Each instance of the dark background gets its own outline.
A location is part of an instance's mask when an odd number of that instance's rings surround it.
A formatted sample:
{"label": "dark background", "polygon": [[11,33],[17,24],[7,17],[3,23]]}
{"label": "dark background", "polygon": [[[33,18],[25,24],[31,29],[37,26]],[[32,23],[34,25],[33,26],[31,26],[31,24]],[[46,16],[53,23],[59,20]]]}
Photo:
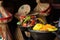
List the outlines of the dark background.
{"label": "dark background", "polygon": [[[8,23],[9,27],[11,31],[12,36],[13,34],[13,39],[15,40],[14,37],[15,34],[14,33],[17,27],[17,25],[16,24],[18,20],[14,17],[15,13],[17,12],[19,7],[24,4],[29,4],[31,7],[31,11],[33,11],[33,10],[36,6],[37,4],[35,0],[3,0],[3,4],[2,2],[3,7],[4,7],[10,12],[12,12],[10,13],[14,16],[13,17],[12,21]],[[53,6],[52,4],[60,4],[60,0],[52,0],[54,1],[48,0],[41,0],[41,2],[47,2],[51,4],[51,6],[52,9],[49,16],[45,17],[47,18],[47,22],[50,23],[59,19],[60,15],[60,9],[59,8],[57,9],[56,10],[55,5]]]}

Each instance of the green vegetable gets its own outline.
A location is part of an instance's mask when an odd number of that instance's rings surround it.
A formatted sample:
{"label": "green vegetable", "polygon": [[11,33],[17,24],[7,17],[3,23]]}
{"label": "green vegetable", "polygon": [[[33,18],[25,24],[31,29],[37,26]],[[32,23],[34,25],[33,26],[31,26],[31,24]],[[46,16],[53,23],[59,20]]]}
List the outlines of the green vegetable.
{"label": "green vegetable", "polygon": [[21,22],[17,22],[17,25],[21,25]]}
{"label": "green vegetable", "polygon": [[24,21],[25,22],[26,22],[32,18],[29,16],[27,16]]}

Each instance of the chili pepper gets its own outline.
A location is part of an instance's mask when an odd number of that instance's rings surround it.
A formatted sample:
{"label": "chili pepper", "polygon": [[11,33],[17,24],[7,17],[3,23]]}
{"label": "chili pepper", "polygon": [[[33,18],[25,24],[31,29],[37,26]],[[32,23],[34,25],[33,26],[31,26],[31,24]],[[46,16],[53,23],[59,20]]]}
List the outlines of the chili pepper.
{"label": "chili pepper", "polygon": [[36,18],[44,24],[46,23],[40,18]]}

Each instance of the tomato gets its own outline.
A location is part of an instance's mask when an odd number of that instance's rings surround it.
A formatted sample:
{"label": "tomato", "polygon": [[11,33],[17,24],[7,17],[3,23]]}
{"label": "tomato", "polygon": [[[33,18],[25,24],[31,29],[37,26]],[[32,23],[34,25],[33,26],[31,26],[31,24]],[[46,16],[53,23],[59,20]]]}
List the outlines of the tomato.
{"label": "tomato", "polygon": [[27,24],[25,23],[22,24],[23,27],[27,27]]}
{"label": "tomato", "polygon": [[37,16],[31,16],[32,19],[36,17]]}
{"label": "tomato", "polygon": [[20,19],[23,19],[27,16],[20,16]]}
{"label": "tomato", "polygon": [[30,26],[33,26],[35,24],[35,20],[31,20]]}

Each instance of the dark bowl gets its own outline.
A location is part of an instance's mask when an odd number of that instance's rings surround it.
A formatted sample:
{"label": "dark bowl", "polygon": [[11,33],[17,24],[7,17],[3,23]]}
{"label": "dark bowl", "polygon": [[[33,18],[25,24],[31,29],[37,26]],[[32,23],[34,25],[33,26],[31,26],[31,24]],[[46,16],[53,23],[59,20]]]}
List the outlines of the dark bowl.
{"label": "dark bowl", "polygon": [[54,40],[56,36],[54,33],[50,32],[44,32],[46,31],[43,32],[39,31],[29,30],[31,34],[31,36],[32,36],[34,40]]}
{"label": "dark bowl", "polygon": [[25,27],[18,25],[18,26],[21,30],[22,31],[28,31],[29,28],[30,30],[30,27]]}

